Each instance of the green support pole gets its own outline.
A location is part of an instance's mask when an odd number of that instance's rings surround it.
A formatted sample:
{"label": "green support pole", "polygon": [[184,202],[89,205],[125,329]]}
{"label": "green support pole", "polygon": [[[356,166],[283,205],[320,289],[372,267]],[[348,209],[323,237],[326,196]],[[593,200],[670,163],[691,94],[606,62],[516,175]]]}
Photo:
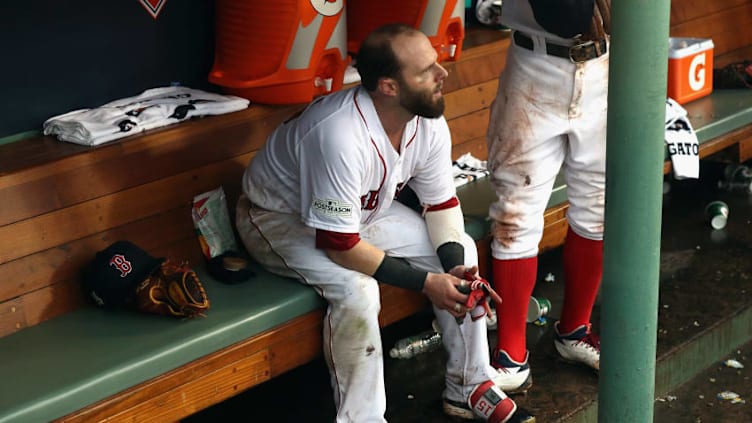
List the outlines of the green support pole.
{"label": "green support pole", "polygon": [[604,423],[653,423],[658,291],[660,264],[660,254],[665,104],[666,94],[670,0],[621,0],[612,2],[612,12],[607,149],[606,220],[604,238],[604,271],[602,287],[601,316],[602,349],[599,382],[598,421]]}

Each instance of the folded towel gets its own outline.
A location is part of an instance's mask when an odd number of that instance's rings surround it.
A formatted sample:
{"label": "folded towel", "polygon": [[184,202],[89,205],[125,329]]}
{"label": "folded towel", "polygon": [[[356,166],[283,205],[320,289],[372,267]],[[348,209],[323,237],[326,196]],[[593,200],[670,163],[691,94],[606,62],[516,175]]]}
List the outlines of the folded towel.
{"label": "folded towel", "polygon": [[216,94],[180,86],[149,89],[137,96],[117,100],[93,109],[80,109],[50,118],[43,123],[44,135],[56,135],[61,140],[91,146],[97,145],[147,130],[169,125],[198,116],[223,114],[248,108],[249,100],[234,96]]}
{"label": "folded towel", "polygon": [[487,169],[487,161],[482,161],[474,157],[470,153],[466,153],[453,162],[453,174],[455,186],[460,186],[464,184],[489,175],[489,171]]}

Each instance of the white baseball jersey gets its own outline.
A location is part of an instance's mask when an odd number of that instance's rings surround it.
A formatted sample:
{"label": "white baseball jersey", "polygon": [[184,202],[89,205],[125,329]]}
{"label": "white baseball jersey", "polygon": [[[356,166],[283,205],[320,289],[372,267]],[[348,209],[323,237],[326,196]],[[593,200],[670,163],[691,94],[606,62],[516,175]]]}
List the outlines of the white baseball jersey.
{"label": "white baseball jersey", "polygon": [[449,130],[445,118],[430,119],[415,117],[406,125],[399,154],[392,146],[382,127],[370,97],[363,88],[356,87],[320,98],[310,105],[304,113],[280,126],[270,136],[266,147],[255,156],[243,179],[243,190],[255,205],[268,210],[300,214],[304,223],[313,228],[345,233],[358,233],[360,226],[382,210],[390,207],[396,194],[408,182],[423,204],[436,205],[451,199],[455,194],[451,168],[451,147]]}

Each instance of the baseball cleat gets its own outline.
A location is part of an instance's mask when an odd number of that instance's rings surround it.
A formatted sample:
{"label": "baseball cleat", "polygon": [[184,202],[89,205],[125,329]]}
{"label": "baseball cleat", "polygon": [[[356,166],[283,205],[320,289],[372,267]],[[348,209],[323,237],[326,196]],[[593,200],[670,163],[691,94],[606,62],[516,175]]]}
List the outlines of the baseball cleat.
{"label": "baseball cleat", "polygon": [[470,394],[467,402],[455,401],[444,399],[443,405],[444,413],[450,416],[461,419],[479,421],[484,421],[492,423],[535,423],[535,417],[531,415],[525,410],[517,406],[514,401],[510,398],[489,380],[476,386]]}
{"label": "baseball cleat", "polygon": [[506,352],[502,350],[494,350],[491,365],[498,371],[498,375],[492,378],[495,385],[508,394],[526,394],[533,384],[531,371],[528,363],[529,351],[527,351],[524,362],[516,362],[510,358]]}
{"label": "baseball cleat", "polygon": [[554,342],[555,348],[559,356],[563,361],[576,364],[583,364],[599,372],[600,348],[600,341],[597,335],[593,334],[590,329],[590,324],[580,326],[572,332],[565,334],[560,334],[558,328],[559,321],[555,323],[555,337]]}

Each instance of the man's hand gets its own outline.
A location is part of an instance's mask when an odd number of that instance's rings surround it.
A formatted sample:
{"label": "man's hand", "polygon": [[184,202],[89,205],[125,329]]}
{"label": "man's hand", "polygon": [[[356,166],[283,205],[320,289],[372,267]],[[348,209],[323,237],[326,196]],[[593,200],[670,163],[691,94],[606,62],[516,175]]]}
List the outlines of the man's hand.
{"label": "man's hand", "polygon": [[[461,279],[465,282],[467,282],[466,275],[470,274],[474,275],[475,279],[479,277],[478,272],[478,266],[467,267],[462,265],[458,265],[449,270],[448,274],[449,273]],[[464,283],[462,286],[466,286]]]}
{"label": "man's hand", "polygon": [[462,319],[468,310],[465,306],[468,296],[465,292],[470,292],[464,288],[468,287],[468,281],[463,277],[466,271],[477,274],[477,267],[467,268],[464,266],[456,266],[447,273],[438,274],[434,273],[428,273],[424,287],[423,292],[429,299],[432,303],[440,309],[446,310],[455,317]]}

